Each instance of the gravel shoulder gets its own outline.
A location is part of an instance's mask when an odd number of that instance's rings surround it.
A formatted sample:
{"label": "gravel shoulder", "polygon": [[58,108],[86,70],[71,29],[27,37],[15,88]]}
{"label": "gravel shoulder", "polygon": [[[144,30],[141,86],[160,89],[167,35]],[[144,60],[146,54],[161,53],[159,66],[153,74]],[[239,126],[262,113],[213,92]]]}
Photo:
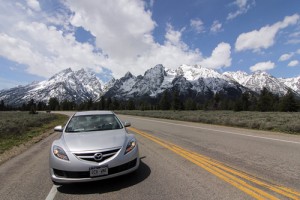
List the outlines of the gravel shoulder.
{"label": "gravel shoulder", "polygon": [[32,138],[33,139],[25,143],[18,146],[13,147],[12,149],[8,150],[1,154],[0,155],[0,165],[7,161],[8,160],[20,154],[25,151],[29,148],[34,144],[37,143],[42,140],[46,138],[55,132],[51,129],[37,136]]}

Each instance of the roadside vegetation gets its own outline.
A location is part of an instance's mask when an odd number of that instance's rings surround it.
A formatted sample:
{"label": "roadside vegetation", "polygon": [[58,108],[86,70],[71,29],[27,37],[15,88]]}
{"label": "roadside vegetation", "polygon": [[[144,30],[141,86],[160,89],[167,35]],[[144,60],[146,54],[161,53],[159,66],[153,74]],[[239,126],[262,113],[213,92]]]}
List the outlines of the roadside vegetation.
{"label": "roadside vegetation", "polygon": [[0,114],[0,155],[5,151],[10,149],[15,146],[22,144],[43,133],[49,130],[54,128],[58,124],[62,124],[66,122],[68,116],[56,114],[43,113],[39,112],[40,113],[34,112],[37,114],[30,114],[30,112],[6,111],[1,111]]}
{"label": "roadside vegetation", "polygon": [[201,110],[193,111],[177,111],[155,110],[150,111],[150,110],[145,111],[135,110],[119,110],[114,112],[118,114],[124,114],[129,115],[151,117],[185,121],[205,123],[208,124],[224,125],[227,126],[238,127],[261,130],[275,131],[288,133],[292,134],[296,134],[300,135],[300,112],[260,112],[244,111],[240,112],[228,111],[205,111]]}
{"label": "roadside vegetation", "polygon": [[[0,101],[0,111],[14,110],[18,109],[22,111],[26,111],[33,114],[37,111],[45,110],[49,112],[53,110],[69,111],[92,110],[113,110],[120,114],[124,114],[180,120],[213,124],[262,130],[276,131],[300,135],[300,98],[291,89],[284,96],[279,96],[268,91],[267,88],[263,88],[259,93],[248,92],[229,98],[228,95],[220,93],[213,93],[202,96],[192,95],[182,96],[178,90],[166,90],[155,98],[145,97],[141,98],[121,99],[103,95],[97,102],[90,99],[84,102],[78,102],[67,100],[60,100],[55,97],[50,98],[48,102],[36,102],[33,98],[29,102],[25,102],[19,107],[14,107],[5,104],[3,100]],[[13,134],[8,134],[18,136],[24,129],[27,131],[31,125],[25,128],[21,118],[21,121]],[[5,137],[12,137],[5,134],[0,127],[0,138]],[[48,123],[41,120],[33,120],[36,121],[41,121],[40,125]],[[10,133],[12,128],[6,128]],[[11,118],[4,118],[0,116],[2,120]],[[4,123],[0,121],[0,126]],[[27,120],[25,116],[23,120]],[[38,117],[33,115],[32,117]],[[39,125],[33,126],[38,127]]]}

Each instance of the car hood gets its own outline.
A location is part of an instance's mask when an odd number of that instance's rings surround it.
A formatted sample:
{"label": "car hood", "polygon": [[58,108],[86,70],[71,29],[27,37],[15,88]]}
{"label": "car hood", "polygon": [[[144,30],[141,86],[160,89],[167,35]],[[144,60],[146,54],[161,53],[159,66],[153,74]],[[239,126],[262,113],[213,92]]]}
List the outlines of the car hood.
{"label": "car hood", "polygon": [[72,152],[85,151],[94,150],[107,149],[111,148],[120,147],[125,143],[126,137],[126,132],[122,129],[116,129],[118,130],[99,131],[89,132],[71,133],[67,133],[63,134],[63,139],[68,149]]}

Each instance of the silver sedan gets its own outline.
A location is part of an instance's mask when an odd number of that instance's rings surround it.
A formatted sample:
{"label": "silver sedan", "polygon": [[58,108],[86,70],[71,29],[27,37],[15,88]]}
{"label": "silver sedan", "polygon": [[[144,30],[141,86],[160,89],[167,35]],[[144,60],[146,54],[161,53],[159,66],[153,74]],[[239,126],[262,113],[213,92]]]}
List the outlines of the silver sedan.
{"label": "silver sedan", "polygon": [[59,184],[79,182],[84,182],[100,180],[118,176],[133,172],[138,168],[140,162],[137,141],[134,135],[128,133],[125,127],[131,126],[127,121],[123,124],[113,112],[109,111],[87,111],[85,112],[78,112],[70,118],[65,127],[59,126],[55,127],[55,131],[62,132],[61,137],[53,142],[50,151],[50,170],[51,178],[54,184]]}

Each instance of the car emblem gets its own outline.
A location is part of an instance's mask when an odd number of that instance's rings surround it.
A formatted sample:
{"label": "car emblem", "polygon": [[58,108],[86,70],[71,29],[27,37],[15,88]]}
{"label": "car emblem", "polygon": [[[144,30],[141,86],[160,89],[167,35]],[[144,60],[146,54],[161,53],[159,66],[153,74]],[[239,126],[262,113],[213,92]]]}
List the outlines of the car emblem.
{"label": "car emblem", "polygon": [[95,153],[94,155],[94,159],[95,161],[99,161],[102,160],[103,156],[102,153]]}

